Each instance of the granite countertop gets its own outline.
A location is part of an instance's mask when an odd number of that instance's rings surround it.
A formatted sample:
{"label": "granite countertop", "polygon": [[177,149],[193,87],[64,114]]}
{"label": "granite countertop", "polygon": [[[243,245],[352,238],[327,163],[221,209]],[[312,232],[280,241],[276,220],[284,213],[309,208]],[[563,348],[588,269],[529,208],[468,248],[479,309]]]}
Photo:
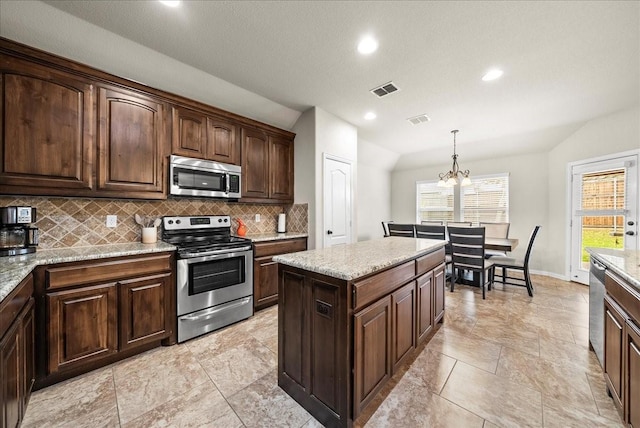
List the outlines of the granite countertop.
{"label": "granite countertop", "polygon": [[174,251],[176,247],[158,240],[155,244],[130,243],[120,244],[101,245],[86,247],[55,249],[39,250],[31,254],[19,256],[0,257],[0,303],[36,266],[60,263],[141,254],[159,252]]}
{"label": "granite countertop", "polygon": [[298,238],[307,238],[309,234],[305,233],[300,233],[286,232],[284,233],[277,233],[257,234],[253,234],[245,236],[246,238],[251,239],[252,242],[260,242],[282,240]]}
{"label": "granite countertop", "polygon": [[627,281],[640,292],[640,250],[622,250],[598,248],[586,248],[587,252],[600,262],[619,276]]}
{"label": "granite countertop", "polygon": [[398,237],[388,237],[372,240],[359,242],[351,244],[274,256],[273,260],[279,263],[344,280],[353,280],[432,251],[444,246],[447,241]]}

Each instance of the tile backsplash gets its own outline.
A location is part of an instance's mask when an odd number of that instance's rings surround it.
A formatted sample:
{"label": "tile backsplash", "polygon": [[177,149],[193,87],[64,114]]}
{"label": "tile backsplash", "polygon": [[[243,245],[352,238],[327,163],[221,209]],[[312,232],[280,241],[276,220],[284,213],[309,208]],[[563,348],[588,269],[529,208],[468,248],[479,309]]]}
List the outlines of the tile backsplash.
{"label": "tile backsplash", "polygon": [[[278,213],[287,213],[286,231],[296,233],[308,233],[308,204],[275,205],[230,203],[223,201],[191,198],[173,198],[159,201],[48,197],[12,196],[0,196],[0,206],[32,206],[37,208],[37,221],[34,225],[39,228],[40,239],[39,248],[80,247],[116,243],[139,242],[141,237],[141,227],[134,222],[134,214],[155,218],[167,215],[230,215],[232,219],[232,233],[236,230],[238,224],[236,220],[241,219],[246,225],[248,234],[272,233],[276,231]],[[107,215],[117,215],[117,228],[107,228],[105,224]],[[255,214],[260,214],[261,222],[255,222]]]}

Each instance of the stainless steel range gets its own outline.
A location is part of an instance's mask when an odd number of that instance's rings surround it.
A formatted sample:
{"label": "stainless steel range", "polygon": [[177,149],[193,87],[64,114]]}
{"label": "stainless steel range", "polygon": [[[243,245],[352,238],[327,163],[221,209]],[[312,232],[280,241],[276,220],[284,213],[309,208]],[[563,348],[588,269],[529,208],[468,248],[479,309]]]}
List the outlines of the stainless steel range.
{"label": "stainless steel range", "polygon": [[165,216],[163,220],[162,240],[178,247],[177,274],[177,292],[178,342],[182,342],[249,317],[253,315],[253,254],[251,241],[245,238],[231,236],[231,220],[229,216]]}

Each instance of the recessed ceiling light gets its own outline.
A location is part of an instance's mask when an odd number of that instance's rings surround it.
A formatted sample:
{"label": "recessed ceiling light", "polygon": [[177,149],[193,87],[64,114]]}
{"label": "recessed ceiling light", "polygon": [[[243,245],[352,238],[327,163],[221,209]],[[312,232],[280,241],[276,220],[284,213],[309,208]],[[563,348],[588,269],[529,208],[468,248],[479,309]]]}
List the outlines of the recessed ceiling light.
{"label": "recessed ceiling light", "polygon": [[482,77],[483,82],[484,81],[491,81],[499,78],[503,75],[503,71],[499,69],[493,69],[489,71]]}
{"label": "recessed ceiling light", "polygon": [[366,55],[370,54],[377,50],[378,46],[378,42],[370,36],[365,36],[359,43],[357,47],[358,50],[361,54]]}
{"label": "recessed ceiling light", "polygon": [[364,118],[367,120],[372,120],[376,118],[378,116],[373,112],[369,112],[365,114]]}
{"label": "recessed ceiling light", "polygon": [[180,3],[182,1],[178,0],[159,0],[159,2],[167,6],[172,7],[177,7]]}

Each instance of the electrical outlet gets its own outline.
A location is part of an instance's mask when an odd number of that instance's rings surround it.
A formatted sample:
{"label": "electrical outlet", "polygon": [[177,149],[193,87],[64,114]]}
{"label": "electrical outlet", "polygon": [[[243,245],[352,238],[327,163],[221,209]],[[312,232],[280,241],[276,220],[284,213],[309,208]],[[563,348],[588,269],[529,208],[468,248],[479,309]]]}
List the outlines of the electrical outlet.
{"label": "electrical outlet", "polygon": [[259,222],[261,221],[261,217],[260,214],[255,214],[255,222]]}
{"label": "electrical outlet", "polygon": [[106,227],[111,228],[115,228],[117,225],[117,215],[107,215],[106,218]]}

